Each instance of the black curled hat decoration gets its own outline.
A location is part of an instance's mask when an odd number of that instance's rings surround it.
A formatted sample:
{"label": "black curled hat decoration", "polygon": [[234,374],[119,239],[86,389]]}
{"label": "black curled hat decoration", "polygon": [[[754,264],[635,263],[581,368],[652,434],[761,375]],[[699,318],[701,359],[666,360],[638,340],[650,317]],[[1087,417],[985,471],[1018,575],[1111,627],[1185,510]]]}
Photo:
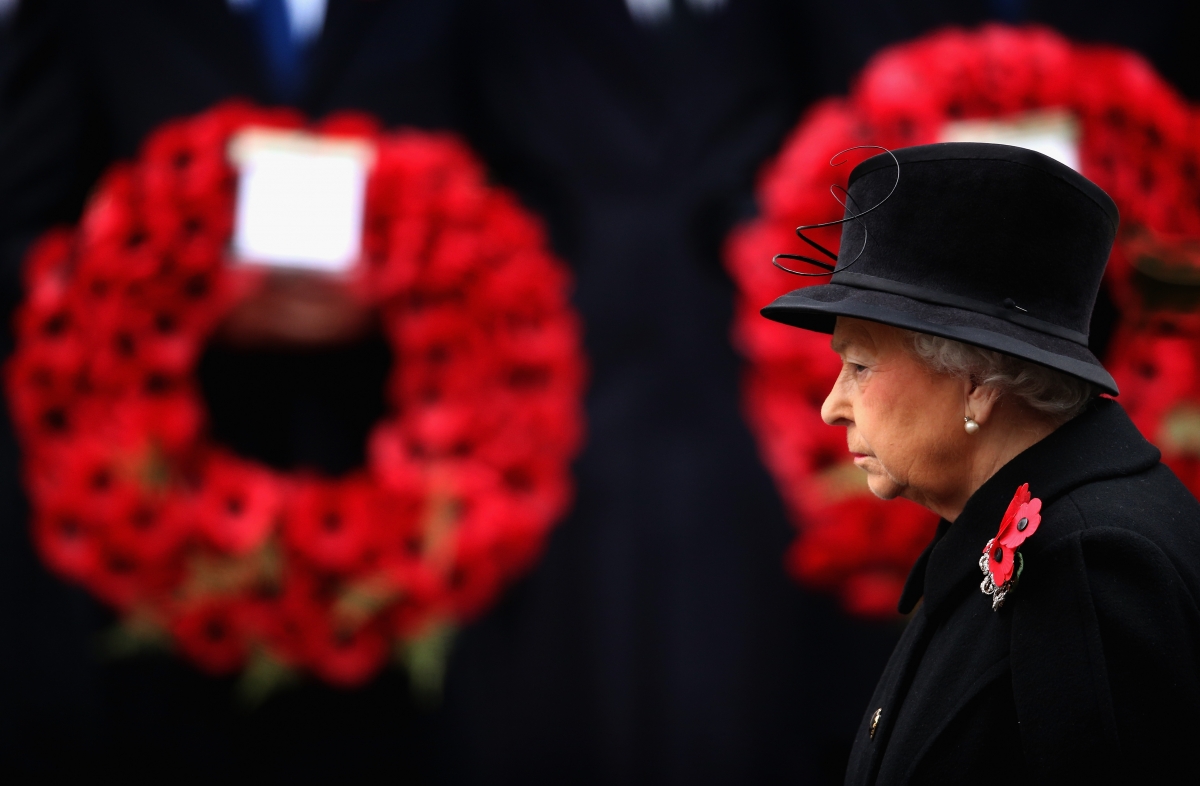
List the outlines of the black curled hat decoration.
{"label": "black curled hat decoration", "polygon": [[[797,237],[833,261],[834,265],[808,256],[784,253],[776,254],[772,259],[772,264],[781,270],[792,275],[807,277],[822,277],[832,275],[835,270],[844,270],[854,264],[865,249],[868,236],[867,229],[863,227],[863,243],[854,259],[838,268],[839,256],[804,234],[806,231],[837,226],[850,221],[856,221],[877,209],[890,198],[899,184],[900,170],[899,162],[891,151],[881,146],[869,145],[861,145],[845,149],[834,155],[830,160],[830,166],[836,167],[846,163],[839,159],[847,153],[862,149],[877,149],[892,157],[896,168],[896,178],[892,188],[880,203],[864,211],[857,213],[851,213],[852,207],[846,203],[854,203],[848,191],[836,184],[830,186],[830,193],[848,214],[841,219],[815,224],[798,226],[795,230]],[[822,270],[824,272],[806,272],[794,270],[779,263],[779,259],[785,259],[804,262]],[[845,202],[838,195],[839,191],[846,194]]]}
{"label": "black curled hat decoration", "polygon": [[[835,167],[846,152],[869,147],[885,151],[860,162],[851,173],[844,200],[834,194],[846,212],[840,220],[798,227],[798,237],[833,263],[797,254],[779,254],[771,261],[780,269],[798,276],[829,277],[828,283],[794,290],[762,309],[764,317],[797,327],[831,333],[838,316],[854,317],[957,340],[1037,363],[1085,380],[1112,394],[1118,393],[1114,380],[1087,346],[1090,319],[1120,219],[1115,203],[1103,190],[1071,168],[1041,153],[1013,146],[981,143],[941,143],[893,150],[871,146],[850,147],[830,160]],[[808,230],[841,225],[842,258],[803,234]],[[820,272],[802,272],[780,264],[781,258],[815,266]],[[845,261],[846,249],[857,249],[853,257]]]}

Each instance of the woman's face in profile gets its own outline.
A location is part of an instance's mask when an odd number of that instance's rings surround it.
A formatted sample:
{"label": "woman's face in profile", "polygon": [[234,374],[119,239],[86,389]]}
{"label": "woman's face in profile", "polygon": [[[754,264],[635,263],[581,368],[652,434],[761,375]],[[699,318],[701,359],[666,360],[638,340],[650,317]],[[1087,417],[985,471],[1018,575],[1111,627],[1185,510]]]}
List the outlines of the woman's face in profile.
{"label": "woman's face in profile", "polygon": [[839,316],[830,346],[843,360],[840,373],[821,409],[826,424],[846,426],[848,446],[856,465],[867,473],[870,490],[884,500],[901,496],[932,508],[937,501],[956,497],[969,481],[969,437],[963,428],[966,405],[965,383],[951,376],[934,373],[906,348],[904,332],[890,326]]}

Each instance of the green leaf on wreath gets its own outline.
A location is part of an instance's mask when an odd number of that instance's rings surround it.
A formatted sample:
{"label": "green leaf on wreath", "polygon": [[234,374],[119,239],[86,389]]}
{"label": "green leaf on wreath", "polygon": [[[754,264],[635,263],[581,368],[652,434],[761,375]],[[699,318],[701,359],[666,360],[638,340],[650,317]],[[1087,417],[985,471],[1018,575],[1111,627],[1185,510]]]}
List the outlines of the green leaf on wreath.
{"label": "green leaf on wreath", "polygon": [[101,633],[97,642],[98,650],[102,656],[115,659],[130,657],[149,652],[161,652],[169,649],[171,640],[168,632],[148,615],[135,612]]}
{"label": "green leaf on wreath", "polygon": [[256,587],[278,587],[282,581],[283,565],[283,553],[276,538],[270,538],[259,549],[245,556],[231,556],[202,553],[194,555],[187,562],[188,573],[182,588],[182,596],[188,598],[238,594]]}
{"label": "green leaf on wreath", "polygon": [[333,607],[333,613],[336,618],[353,626],[363,625],[401,597],[401,592],[387,577],[379,576],[348,584],[335,600]]}
{"label": "green leaf on wreath", "polygon": [[169,489],[172,478],[170,464],[165,454],[160,447],[156,445],[150,449],[140,468],[139,478],[144,487],[151,490],[163,492]]}
{"label": "green leaf on wreath", "polygon": [[260,647],[254,647],[238,680],[236,689],[238,697],[247,708],[255,708],[259,706],[275,693],[298,679],[297,671],[271,656],[267,651]]}
{"label": "green leaf on wreath", "polygon": [[427,708],[435,708],[441,701],[447,662],[457,627],[445,622],[434,622],[420,636],[399,645],[395,654],[409,675],[413,695],[417,703]]}
{"label": "green leaf on wreath", "polygon": [[1200,455],[1200,407],[1194,404],[1181,404],[1171,411],[1164,419],[1160,427],[1158,444],[1167,452]]}
{"label": "green leaf on wreath", "polygon": [[1136,225],[1122,230],[1120,241],[1134,269],[1132,280],[1147,309],[1186,312],[1194,311],[1200,304],[1200,243],[1190,237],[1165,235]]}

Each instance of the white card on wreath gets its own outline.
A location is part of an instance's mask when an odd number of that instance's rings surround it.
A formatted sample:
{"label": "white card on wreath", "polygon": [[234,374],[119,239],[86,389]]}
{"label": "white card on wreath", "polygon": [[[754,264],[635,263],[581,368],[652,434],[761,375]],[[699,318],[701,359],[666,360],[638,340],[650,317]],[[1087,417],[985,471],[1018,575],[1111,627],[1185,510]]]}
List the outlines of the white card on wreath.
{"label": "white card on wreath", "polygon": [[356,264],[361,254],[363,216],[368,172],[374,151],[368,143],[343,139],[325,139],[305,132],[251,129],[236,135],[230,142],[229,155],[239,169],[239,177],[232,250],[238,262],[334,274],[345,273]]}
{"label": "white card on wreath", "polygon": [[980,142],[1004,144],[1035,150],[1059,161],[1077,171],[1081,168],[1079,151],[1080,127],[1078,120],[1068,112],[1060,110],[1051,110],[1026,113],[1001,120],[973,120],[952,122],[943,127],[939,142]]}

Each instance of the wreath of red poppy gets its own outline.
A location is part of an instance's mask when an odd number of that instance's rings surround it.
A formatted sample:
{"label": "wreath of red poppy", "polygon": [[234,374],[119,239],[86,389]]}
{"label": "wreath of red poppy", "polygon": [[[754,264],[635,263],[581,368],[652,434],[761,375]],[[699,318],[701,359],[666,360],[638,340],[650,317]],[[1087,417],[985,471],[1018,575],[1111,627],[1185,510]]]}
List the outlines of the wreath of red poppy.
{"label": "wreath of red poppy", "polygon": [[[1121,314],[1106,363],[1122,390],[1120,399],[1145,435],[1164,450],[1165,459],[1196,492],[1200,489],[1200,319],[1193,313],[1200,300],[1200,139],[1196,112],[1137,55],[1114,47],[1075,45],[1046,28],[990,25],[974,32],[951,28],[881,52],[865,68],[849,97],[824,100],[809,111],[762,174],[757,190],[762,216],[736,229],[727,243],[726,263],[739,288],[733,338],[749,362],[744,381],[744,409],[799,532],[788,553],[789,570],[803,582],[836,593],[849,611],[869,616],[891,615],[908,571],[932,535],[937,518],[908,502],[882,503],[870,496],[863,477],[848,461],[842,431],[822,425],[818,410],[839,368],[824,335],[791,329],[761,318],[757,311],[780,294],[813,281],[785,276],[769,265],[773,254],[796,249],[795,226],[839,219],[843,210],[828,192],[832,184],[845,185],[851,166],[830,168],[832,156],[855,145],[897,147],[936,142],[948,122],[975,119],[1008,120],[1036,110],[1062,110],[1079,125],[1081,171],[1115,198],[1122,215],[1123,231],[1109,265],[1106,282]],[[836,249],[836,235],[821,241]]]}
{"label": "wreath of red poppy", "polygon": [[477,614],[535,558],[547,532],[571,500],[569,463],[581,442],[584,368],[578,320],[568,302],[569,273],[550,253],[541,226],[506,192],[486,184],[481,164],[453,136],[412,131],[384,134],[365,116],[340,115],[307,129],[322,135],[366,141],[376,151],[367,186],[362,260],[354,287],[378,309],[396,361],[387,386],[389,412],[371,431],[366,467],[340,479],[277,472],[234,455],[206,437],[204,405],[193,376],[198,356],[217,324],[263,274],[226,263],[238,176],[226,156],[231,135],[249,127],[305,129],[301,116],[228,103],[154,132],[135,161],[116,165],[101,179],[76,230],[54,230],[35,244],[24,271],[27,296],[16,317],[16,351],[6,369],[9,402],[22,445],[36,548],[52,569],[116,608],[127,628],[168,641],[194,663],[213,674],[276,667],[315,674],[332,684],[357,685],[375,674],[393,650],[439,626]]}

